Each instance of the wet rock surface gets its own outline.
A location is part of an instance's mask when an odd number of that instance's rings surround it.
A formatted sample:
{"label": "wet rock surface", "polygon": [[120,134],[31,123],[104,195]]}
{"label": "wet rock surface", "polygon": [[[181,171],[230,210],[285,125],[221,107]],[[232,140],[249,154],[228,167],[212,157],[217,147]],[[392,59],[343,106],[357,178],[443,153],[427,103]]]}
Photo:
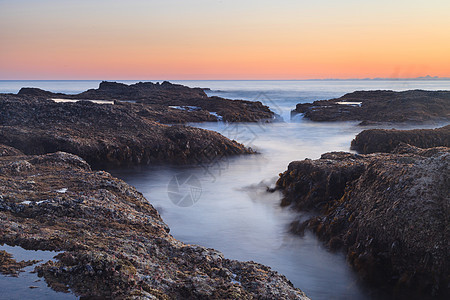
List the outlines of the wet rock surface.
{"label": "wet rock surface", "polygon": [[15,260],[11,254],[3,250],[0,250],[0,274],[13,276],[16,277],[18,276],[19,272],[23,271],[22,269],[27,266],[29,266],[34,264],[38,261],[21,261],[19,262]]}
{"label": "wet rock surface", "polygon": [[11,156],[18,155],[22,155],[24,154],[20,151],[12,147],[7,146],[2,144],[0,144],[0,157],[3,156]]}
{"label": "wet rock surface", "polygon": [[135,84],[127,85],[122,83],[110,82],[105,81],[100,84],[98,89],[93,89],[74,95],[69,95],[58,93],[54,93],[34,88],[22,88],[17,95],[24,96],[36,96],[48,98],[80,99],[95,100],[110,100],[133,101],[145,104],[148,109],[156,112],[155,115],[163,115],[174,114],[166,117],[153,119],[166,123],[178,123],[208,121],[218,121],[218,115],[221,120],[232,122],[246,122],[271,121],[274,117],[274,113],[266,106],[259,102],[239,100],[233,100],[217,97],[208,97],[202,88],[190,88],[186,86],[171,83],[166,81],[162,83],[140,82]]}
{"label": "wet rock surface", "polygon": [[450,125],[447,126],[435,129],[394,130],[374,129],[365,130],[358,134],[352,142],[351,145],[352,149],[364,154],[379,152],[392,152],[401,142],[422,148],[441,147],[441,146],[450,147]]}
{"label": "wet rock surface", "polygon": [[291,112],[294,114],[303,113],[305,118],[315,121],[361,121],[362,125],[391,122],[395,123],[404,122],[411,122],[418,123],[430,121],[446,121],[450,120],[450,91],[434,91],[414,90],[399,92],[384,90],[379,91],[356,91],[335,99],[314,101],[313,103],[305,103],[297,104],[296,109]]}
{"label": "wet rock surface", "polygon": [[447,298],[449,294],[449,274],[450,250],[448,240],[450,233],[449,217],[450,213],[450,188],[449,177],[450,149],[445,147],[422,149],[402,143],[393,153],[361,155],[341,152],[327,153],[317,160],[296,161],[289,164],[288,170],[281,174],[276,187],[283,191],[285,198],[282,204],[290,205],[299,210],[308,210],[315,211],[317,215],[305,221],[294,221],[291,230],[300,234],[307,230],[312,230],[332,249],[344,249],[350,263],[367,283],[387,290],[397,298],[411,298],[422,299]]}
{"label": "wet rock surface", "polygon": [[198,246],[184,244],[174,239],[169,233],[169,229],[157,212],[142,195],[131,186],[103,171],[94,172],[84,160],[77,156],[62,152],[36,156],[0,156],[0,244],[17,245],[27,249],[65,251],[58,255],[56,261],[50,261],[37,267],[38,272],[53,289],[60,291],[72,291],[77,295],[86,297],[136,299],[308,299],[303,293],[297,289],[283,276],[262,265],[252,262],[241,262],[227,259],[218,251]]}
{"label": "wet rock surface", "polygon": [[[170,126],[161,124],[152,120],[152,112],[142,105],[137,107],[132,104],[115,105],[97,104],[87,101],[71,103],[59,103],[30,96],[0,95],[0,143],[17,149],[27,154],[41,154],[62,151],[73,153],[78,155],[97,167],[109,165],[147,164],[157,162],[167,162],[182,163],[190,161],[202,161],[229,155],[247,154],[253,151],[234,141],[230,140],[215,132],[196,128],[179,125]],[[8,151],[7,148],[0,148],[1,153]]]}

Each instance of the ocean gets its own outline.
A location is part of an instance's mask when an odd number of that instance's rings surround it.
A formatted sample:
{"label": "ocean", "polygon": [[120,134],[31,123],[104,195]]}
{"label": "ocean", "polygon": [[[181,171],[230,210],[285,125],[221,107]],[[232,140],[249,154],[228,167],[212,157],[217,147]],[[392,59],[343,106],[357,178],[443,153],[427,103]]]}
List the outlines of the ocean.
{"label": "ocean", "polygon": [[[289,162],[306,158],[317,159],[323,153],[331,151],[350,151],[350,142],[359,132],[370,127],[357,126],[357,122],[316,123],[303,119],[299,114],[291,120],[290,111],[299,103],[337,97],[356,90],[375,90],[386,89],[398,91],[414,89],[437,90],[450,90],[450,80],[328,80],[282,81],[175,81],[170,81],[193,87],[209,88],[207,94],[233,99],[255,100],[264,102],[285,121],[270,124],[248,123],[198,123],[189,125],[217,131],[258,151],[257,155],[215,159],[205,163],[179,166],[167,164],[108,170],[115,176],[136,187],[160,213],[163,219],[169,226],[174,237],[186,243],[197,244],[219,250],[229,259],[250,260],[267,265],[285,275],[296,287],[301,288],[311,299],[361,299],[390,298],[380,292],[363,286],[347,263],[343,253],[327,251],[314,235],[307,233],[302,237],[291,234],[288,230],[289,223],[298,218],[308,218],[308,213],[301,214],[279,206],[281,197],[280,193],[266,193],[266,187],[273,187],[279,174],[287,169]],[[17,93],[21,87],[37,87],[55,92],[76,93],[92,88],[97,88],[100,81],[0,81],[0,93]],[[388,126],[402,129],[439,127],[447,124],[431,124]],[[130,84],[139,81],[118,81]]]}

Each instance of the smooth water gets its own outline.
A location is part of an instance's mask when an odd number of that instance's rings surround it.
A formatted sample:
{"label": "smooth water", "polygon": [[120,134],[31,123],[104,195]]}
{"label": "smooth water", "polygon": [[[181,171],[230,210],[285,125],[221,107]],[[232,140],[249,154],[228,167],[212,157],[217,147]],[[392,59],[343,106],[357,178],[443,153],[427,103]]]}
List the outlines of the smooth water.
{"label": "smooth water", "polygon": [[[160,212],[164,221],[168,224],[174,237],[186,243],[197,244],[217,249],[223,252],[227,258],[242,260],[252,260],[269,266],[283,274],[297,287],[301,288],[313,299],[369,299],[372,291],[363,289],[357,282],[356,277],[347,264],[342,253],[331,253],[310,233],[301,238],[288,232],[289,223],[299,217],[308,217],[279,206],[281,197],[280,193],[267,193],[266,188],[274,186],[279,173],[284,171],[290,161],[308,158],[319,158],[322,153],[329,151],[349,151],[350,140],[363,128],[356,126],[356,122],[324,123],[314,123],[300,119],[296,122],[261,125],[245,123],[228,125],[221,123],[204,123],[195,125],[202,128],[218,131],[230,138],[245,142],[261,153],[229,159],[214,159],[205,164],[184,166],[155,166],[121,170],[110,170],[114,176],[121,178],[138,189]],[[179,194],[179,198],[174,197],[169,192],[175,189]],[[186,195],[188,202],[177,201]],[[191,180],[184,183],[186,177]]]}
{"label": "smooth water", "polygon": [[[285,275],[295,286],[299,287],[314,299],[327,299],[332,295],[337,299],[365,299],[365,294],[356,283],[356,278],[348,267],[342,254],[333,254],[325,250],[320,242],[311,234],[300,237],[288,233],[288,225],[298,216],[295,212],[279,207],[280,193],[266,193],[266,186],[274,186],[278,173],[284,171],[290,161],[307,157],[317,159],[324,150],[348,150],[348,142],[357,131],[353,123],[341,123],[336,126],[324,124],[318,125],[307,122],[298,123],[279,123],[261,126],[257,124],[235,124],[228,126],[222,123],[203,123],[196,126],[221,132],[231,138],[245,141],[262,154],[228,159],[224,158],[211,161],[202,165],[145,167],[123,170],[111,170],[112,174],[135,186],[160,212],[163,219],[169,226],[174,237],[186,243],[197,244],[217,249],[223,252],[226,257],[245,261],[252,260],[269,266]],[[173,188],[173,177],[183,178],[185,173],[200,180],[201,195],[192,194],[193,205],[188,207],[180,207],[168,196],[168,189]],[[190,194],[189,182],[183,186],[180,179],[180,194]]]}
{"label": "smooth water", "polygon": [[[158,209],[174,237],[186,243],[197,244],[221,250],[227,258],[255,261],[269,266],[283,274],[297,287],[301,288],[313,299],[372,299],[381,297],[372,290],[363,288],[346,262],[343,253],[331,253],[309,232],[303,238],[288,233],[288,225],[295,219],[308,217],[279,206],[281,194],[266,192],[267,186],[273,187],[279,173],[285,171],[290,161],[308,158],[314,159],[328,151],[349,151],[350,142],[354,136],[366,127],[357,126],[357,122],[314,123],[303,119],[299,115],[290,121],[290,112],[297,103],[336,97],[357,90],[390,89],[394,90],[423,89],[435,90],[450,89],[450,81],[366,81],[362,80],[346,81],[331,81],[172,81],[194,87],[212,88],[207,94],[236,99],[259,100],[283,117],[286,122],[267,124],[243,123],[230,124],[222,123],[203,123],[191,125],[220,132],[225,135],[257,150],[261,154],[227,158],[211,157],[210,161],[201,164],[182,166],[164,165],[146,166],[124,169],[108,170],[114,175],[134,186]],[[39,87],[57,92],[77,93],[90,88],[97,88],[99,81],[82,81],[54,82],[50,81],[10,82],[0,81],[0,92],[17,92],[23,85]],[[413,125],[396,128],[434,128],[445,124]],[[121,81],[127,83],[132,83],[137,81]]]}
{"label": "smooth water", "polygon": [[34,271],[35,266],[46,262],[53,259],[58,253],[53,251],[42,251],[26,250],[17,246],[13,247],[6,245],[1,245],[0,249],[12,254],[14,259],[17,261],[28,260],[41,260],[36,264],[25,267],[18,277],[0,275],[0,300],[12,300],[31,299],[29,298],[46,300],[57,299],[77,299],[77,297],[70,293],[66,293],[56,292],[48,286],[43,278],[39,278],[37,274]]}

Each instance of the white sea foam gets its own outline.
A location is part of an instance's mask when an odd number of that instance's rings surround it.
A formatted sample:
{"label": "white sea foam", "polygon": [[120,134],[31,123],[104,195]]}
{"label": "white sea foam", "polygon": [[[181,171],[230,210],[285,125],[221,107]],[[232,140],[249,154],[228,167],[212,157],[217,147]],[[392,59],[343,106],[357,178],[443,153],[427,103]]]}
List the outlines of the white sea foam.
{"label": "white sea foam", "polygon": [[210,114],[216,117],[217,117],[218,120],[221,121],[223,120],[223,117],[217,114],[219,113],[216,112],[210,112]]}
{"label": "white sea foam", "polygon": [[350,102],[343,101],[339,102],[335,102],[338,104],[343,105],[358,106],[361,106],[362,102]]}
{"label": "white sea foam", "polygon": [[113,105],[114,103],[114,101],[108,100],[100,100],[82,99],[67,99],[57,98],[53,98],[49,100],[52,100],[58,103],[73,103],[81,101],[89,101],[98,104],[106,104]]}
{"label": "white sea foam", "polygon": [[189,111],[198,111],[203,109],[201,107],[193,106],[169,106],[170,108],[175,109]]}

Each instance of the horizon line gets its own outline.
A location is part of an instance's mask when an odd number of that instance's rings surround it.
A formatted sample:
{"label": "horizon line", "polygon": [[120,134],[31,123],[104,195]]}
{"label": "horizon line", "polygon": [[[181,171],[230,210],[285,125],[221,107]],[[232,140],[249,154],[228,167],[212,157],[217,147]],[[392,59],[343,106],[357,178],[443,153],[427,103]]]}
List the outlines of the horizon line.
{"label": "horizon line", "polygon": [[450,80],[450,77],[446,77],[432,76],[426,75],[428,76],[410,77],[403,78],[395,77],[390,77],[382,78],[384,77],[364,78],[319,78],[297,79],[178,79],[174,78],[170,79],[0,79],[0,81],[331,81],[362,80],[360,81],[368,80],[366,81],[375,80],[424,80]]}

